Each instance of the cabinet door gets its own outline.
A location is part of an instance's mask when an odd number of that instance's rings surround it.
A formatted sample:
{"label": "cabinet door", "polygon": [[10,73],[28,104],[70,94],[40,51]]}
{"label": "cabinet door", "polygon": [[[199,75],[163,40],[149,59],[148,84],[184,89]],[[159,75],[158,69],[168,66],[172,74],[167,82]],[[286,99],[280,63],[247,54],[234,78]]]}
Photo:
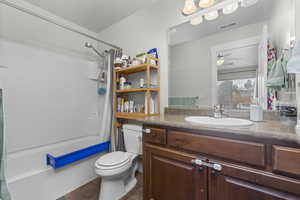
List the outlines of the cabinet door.
{"label": "cabinet door", "polygon": [[[234,175],[236,177],[232,177],[230,173],[217,172],[212,169],[208,170],[209,192],[209,200],[300,200],[299,196],[295,196],[272,188],[259,185],[255,183],[240,179]],[[260,177],[259,179],[264,179],[264,177]],[[227,168],[227,172],[231,170]]]}
{"label": "cabinet door", "polygon": [[195,158],[191,155],[170,150],[145,144],[144,151],[144,200],[206,200],[207,196],[207,169],[195,166],[191,164],[191,160]]}

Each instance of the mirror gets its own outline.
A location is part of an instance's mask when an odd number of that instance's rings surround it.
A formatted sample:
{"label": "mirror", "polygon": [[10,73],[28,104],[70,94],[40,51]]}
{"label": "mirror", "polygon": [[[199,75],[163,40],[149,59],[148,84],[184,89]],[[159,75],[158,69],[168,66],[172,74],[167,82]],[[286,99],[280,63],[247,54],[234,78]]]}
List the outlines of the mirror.
{"label": "mirror", "polygon": [[[250,103],[259,103],[264,109],[275,110],[285,107],[296,107],[295,79],[294,75],[288,75],[284,67],[290,56],[295,38],[295,0],[260,0],[255,4],[248,7],[244,7],[240,4],[238,9],[234,12],[230,14],[224,14],[221,9],[218,11],[219,15],[217,19],[209,20],[203,17],[200,24],[194,26],[189,22],[170,28],[168,33],[169,37],[169,107],[184,108],[205,107],[217,104],[222,104],[231,109],[249,109]],[[202,11],[189,17],[191,20],[193,16],[206,11]]]}

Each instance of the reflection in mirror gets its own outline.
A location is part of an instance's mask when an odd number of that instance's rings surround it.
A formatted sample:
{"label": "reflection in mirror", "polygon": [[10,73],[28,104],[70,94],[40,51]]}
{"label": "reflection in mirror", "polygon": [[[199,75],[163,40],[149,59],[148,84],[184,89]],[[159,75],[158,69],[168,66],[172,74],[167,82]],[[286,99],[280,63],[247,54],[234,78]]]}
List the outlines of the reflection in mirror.
{"label": "reflection in mirror", "polygon": [[203,17],[199,24],[194,22],[198,20],[193,19],[189,22],[170,28],[169,33],[169,46],[170,54],[169,77],[169,107],[194,107],[211,106],[215,104],[223,104],[227,107],[233,109],[249,109],[250,104],[258,104],[265,109],[273,110],[282,109],[291,109],[296,106],[295,83],[295,77],[286,73],[286,63],[288,60],[292,49],[292,45],[295,38],[295,13],[294,9],[295,0],[259,0],[256,4],[249,7],[244,7],[240,5],[232,14],[225,14],[219,10],[218,18],[214,20],[208,20]]}

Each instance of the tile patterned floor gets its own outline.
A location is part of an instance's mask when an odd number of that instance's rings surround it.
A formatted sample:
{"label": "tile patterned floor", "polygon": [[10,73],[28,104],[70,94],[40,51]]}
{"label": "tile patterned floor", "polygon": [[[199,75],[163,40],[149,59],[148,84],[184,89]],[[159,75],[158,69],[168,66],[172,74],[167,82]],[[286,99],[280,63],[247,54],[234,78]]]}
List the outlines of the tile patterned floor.
{"label": "tile patterned floor", "polygon": [[[100,178],[98,178],[88,183],[77,189],[66,195],[65,196],[58,199],[56,200],[98,200],[101,181]],[[141,174],[138,174],[137,177],[138,182],[135,188],[120,200],[142,200],[143,189],[142,176]]]}

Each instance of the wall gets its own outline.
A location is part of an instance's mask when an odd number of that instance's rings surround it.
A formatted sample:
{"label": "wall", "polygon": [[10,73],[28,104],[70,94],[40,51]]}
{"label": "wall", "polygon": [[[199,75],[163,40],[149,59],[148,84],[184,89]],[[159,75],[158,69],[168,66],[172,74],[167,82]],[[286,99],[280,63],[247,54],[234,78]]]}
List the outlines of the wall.
{"label": "wall", "polygon": [[[6,91],[4,101],[6,104],[7,135],[8,141],[7,145],[9,153],[19,152],[39,146],[43,146],[74,138],[82,137],[87,135],[87,130],[88,118],[93,109],[97,97],[96,90],[96,83],[87,79],[89,61],[78,58],[59,54],[39,48],[32,47],[8,41],[1,40],[1,65],[8,67],[1,71],[1,78],[4,82]],[[98,133],[89,133],[93,135]]]}
{"label": "wall", "polygon": [[[300,1],[296,1],[296,10],[295,8],[296,12],[295,11],[296,15],[296,38],[299,42],[300,40],[300,13],[299,11],[300,7]],[[297,94],[298,108],[299,110],[300,104],[300,75],[297,75]],[[297,118],[299,119],[299,117]],[[297,120],[299,121],[300,121],[300,120]]]}
{"label": "wall", "polygon": [[274,4],[274,8],[272,11],[270,23],[269,27],[270,37],[271,37],[274,44],[278,49],[289,48],[290,40],[291,42],[291,37],[295,37],[294,36],[295,31],[294,24],[295,13],[291,11],[294,5],[294,0],[288,0],[284,1],[280,0],[276,0],[276,3]]}
{"label": "wall", "polygon": [[[46,165],[45,160],[46,153],[59,155],[101,142],[99,138],[99,126],[101,109],[98,113],[97,108],[103,102],[96,92],[96,83],[87,78],[89,66],[95,58],[89,50],[84,48],[84,43],[91,40],[72,32],[68,31],[0,3],[0,67],[0,80],[3,84],[4,90],[5,122],[5,130],[7,137],[8,159],[8,172],[7,172],[9,187],[14,200],[25,199],[34,199],[53,200],[65,194],[96,177],[94,170],[94,163],[98,155],[59,170],[54,170]],[[96,36],[96,34],[64,20],[38,8],[21,1],[16,1],[21,5],[36,12],[59,21],[72,27]]]}
{"label": "wall", "polygon": [[157,47],[158,49],[161,60],[161,81],[161,108],[165,107],[168,102],[168,43],[167,32],[170,27],[180,24],[185,20],[181,13],[183,2],[182,0],[163,0],[135,13],[132,15],[113,25],[100,33],[98,36],[117,45],[122,47],[129,55],[135,55],[138,53],[147,51],[152,48]]}
{"label": "wall", "polygon": [[[296,20],[296,35],[298,40],[300,40],[300,20]],[[300,12],[298,12],[296,11],[299,11],[300,7],[300,1],[296,1],[296,9],[294,10],[296,10],[295,14],[296,12],[296,19],[300,19]]]}
{"label": "wall", "polygon": [[211,53],[210,49],[214,46],[234,41],[253,37],[261,35],[264,23],[259,23],[242,27],[228,31],[216,34],[196,40],[170,47],[170,85],[169,90],[170,96],[179,97],[185,96],[190,97],[199,96],[199,100],[200,106],[206,106],[211,105],[212,101],[211,86],[212,81],[211,62]]}

